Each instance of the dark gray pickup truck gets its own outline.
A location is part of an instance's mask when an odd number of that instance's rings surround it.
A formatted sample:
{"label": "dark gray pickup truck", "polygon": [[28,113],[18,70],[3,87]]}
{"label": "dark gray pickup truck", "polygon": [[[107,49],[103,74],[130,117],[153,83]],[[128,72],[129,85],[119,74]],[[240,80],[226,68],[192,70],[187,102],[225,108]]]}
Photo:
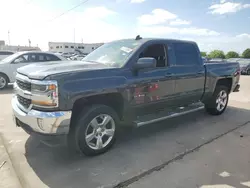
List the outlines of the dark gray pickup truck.
{"label": "dark gray pickup truck", "polygon": [[167,119],[198,110],[205,107],[206,111],[213,115],[221,115],[227,107],[229,93],[239,90],[240,67],[238,63],[214,63],[204,64],[201,57],[200,52],[196,43],[187,41],[162,39],[143,39],[138,37],[134,39],[119,40],[105,44],[97,49],[80,61],[51,62],[29,65],[18,69],[14,86],[16,93],[12,100],[12,105],[15,123],[31,134],[54,135],[67,135],[69,148],[87,155],[96,155],[107,151],[115,143],[117,128],[121,125],[133,125],[137,127]]}

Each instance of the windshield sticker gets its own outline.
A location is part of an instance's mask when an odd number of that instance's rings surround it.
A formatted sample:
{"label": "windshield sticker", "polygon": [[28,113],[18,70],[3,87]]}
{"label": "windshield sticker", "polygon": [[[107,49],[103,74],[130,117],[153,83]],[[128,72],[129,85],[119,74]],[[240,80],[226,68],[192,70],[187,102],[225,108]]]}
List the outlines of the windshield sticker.
{"label": "windshield sticker", "polygon": [[133,51],[131,48],[125,47],[124,46],[120,48],[121,50],[127,53],[129,53]]}

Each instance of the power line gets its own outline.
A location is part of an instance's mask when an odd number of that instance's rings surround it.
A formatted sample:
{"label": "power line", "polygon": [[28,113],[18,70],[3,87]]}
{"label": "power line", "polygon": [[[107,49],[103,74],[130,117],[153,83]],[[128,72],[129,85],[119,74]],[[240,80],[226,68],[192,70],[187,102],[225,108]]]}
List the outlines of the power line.
{"label": "power line", "polygon": [[78,4],[65,12],[64,12],[61,14],[57,16],[50,20],[51,21],[53,21],[58,18],[66,14],[74,9],[75,9],[83,4],[87,3],[89,0],[84,0],[86,1],[83,1]]}

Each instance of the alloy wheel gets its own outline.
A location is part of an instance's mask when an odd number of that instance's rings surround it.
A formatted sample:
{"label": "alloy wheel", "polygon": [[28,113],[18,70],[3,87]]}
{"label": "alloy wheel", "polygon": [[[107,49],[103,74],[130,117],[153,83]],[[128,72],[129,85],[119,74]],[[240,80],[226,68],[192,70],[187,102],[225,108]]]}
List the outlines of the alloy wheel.
{"label": "alloy wheel", "polygon": [[225,90],[221,90],[223,91],[220,91],[217,97],[216,102],[216,106],[217,110],[221,112],[226,107],[228,99],[228,95],[226,91]]}
{"label": "alloy wheel", "polygon": [[88,125],[85,134],[85,139],[87,144],[90,148],[95,150],[99,150],[106,147],[111,141],[114,136],[115,130],[115,122],[113,118],[109,115],[105,114],[102,114],[97,116],[93,119],[91,121]]}
{"label": "alloy wheel", "polygon": [[5,78],[1,76],[0,77],[0,89],[4,88],[6,86],[7,82]]}

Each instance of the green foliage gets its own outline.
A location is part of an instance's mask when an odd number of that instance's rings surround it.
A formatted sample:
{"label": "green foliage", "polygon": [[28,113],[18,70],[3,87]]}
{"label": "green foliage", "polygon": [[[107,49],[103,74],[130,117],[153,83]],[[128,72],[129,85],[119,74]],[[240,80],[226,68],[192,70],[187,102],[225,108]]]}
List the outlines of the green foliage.
{"label": "green foliage", "polygon": [[201,56],[204,57],[208,56],[207,55],[207,53],[205,52],[201,52]]}
{"label": "green foliage", "polygon": [[225,57],[225,55],[223,51],[219,50],[214,50],[210,52],[208,56],[210,58],[220,58],[224,59]]}
{"label": "green foliage", "polygon": [[226,55],[226,57],[227,59],[232,58],[239,58],[240,57],[238,53],[233,51],[229,51]]}
{"label": "green foliage", "polygon": [[245,50],[242,55],[243,58],[250,58],[250,48],[249,48]]}

